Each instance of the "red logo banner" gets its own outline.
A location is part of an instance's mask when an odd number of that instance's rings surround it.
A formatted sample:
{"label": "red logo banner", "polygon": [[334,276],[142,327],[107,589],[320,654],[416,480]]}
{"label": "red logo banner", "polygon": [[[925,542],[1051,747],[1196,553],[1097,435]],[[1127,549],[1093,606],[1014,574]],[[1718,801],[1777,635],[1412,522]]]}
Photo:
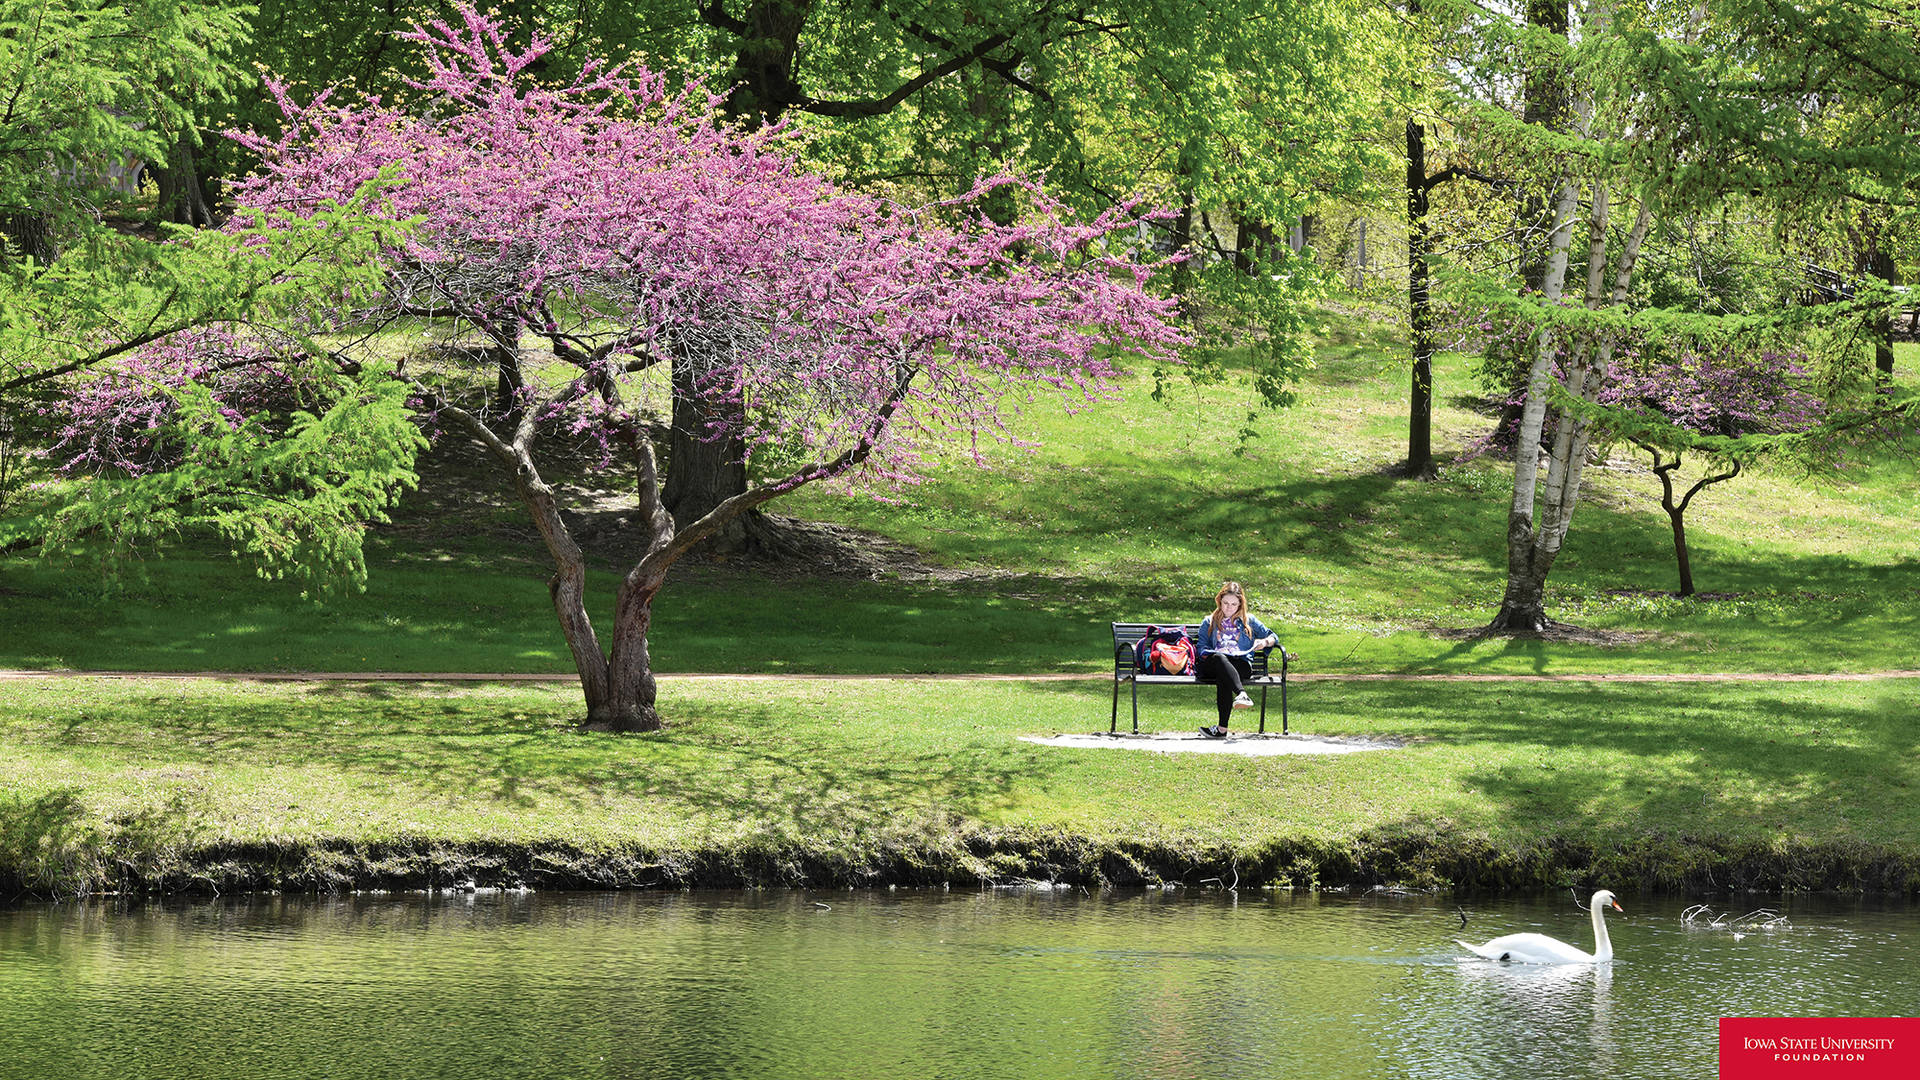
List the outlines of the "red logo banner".
{"label": "red logo banner", "polygon": [[1719,1019],[1720,1080],[1830,1080],[1907,1080],[1920,1075],[1920,1018],[1739,1018]]}

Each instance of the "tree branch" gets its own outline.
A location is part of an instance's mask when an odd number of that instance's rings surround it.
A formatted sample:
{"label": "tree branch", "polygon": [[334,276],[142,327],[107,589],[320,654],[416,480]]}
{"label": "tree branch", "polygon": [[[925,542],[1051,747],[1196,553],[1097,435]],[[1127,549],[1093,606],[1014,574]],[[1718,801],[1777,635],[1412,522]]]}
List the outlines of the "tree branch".
{"label": "tree branch", "polygon": [[[1013,56],[1003,59],[982,56],[978,60],[981,67],[996,74],[1005,82],[1050,104],[1055,100],[1051,93],[1019,76],[1016,69],[1025,56],[1017,53]],[[933,31],[916,21],[907,23],[904,28],[909,34],[939,48],[954,51],[960,48],[954,41]]]}
{"label": "tree branch", "polygon": [[708,0],[699,9],[699,13],[704,21],[709,25],[741,37],[747,37],[751,30],[744,21],[730,15],[725,9],[723,0]]}
{"label": "tree branch", "polygon": [[843,117],[865,117],[883,115],[895,108],[920,89],[979,60],[1011,39],[1009,34],[991,35],[966,52],[954,56],[901,85],[884,97],[862,101],[822,101],[808,97],[794,106],[817,115]]}
{"label": "tree branch", "polygon": [[855,444],[835,458],[814,463],[797,470],[777,482],[759,485],[725,499],[705,515],[681,529],[670,542],[643,558],[629,574],[627,580],[635,584],[659,575],[701,541],[718,531],[721,525],[762,504],[807,484],[841,475],[867,459],[883,435],[919,369],[903,362],[887,399],[876,412]]}
{"label": "tree branch", "polygon": [[1678,510],[1684,513],[1693,497],[1706,487],[1716,483],[1737,477],[1741,470],[1741,462],[1737,459],[1733,459],[1728,471],[1704,477],[1690,487],[1679,503]]}

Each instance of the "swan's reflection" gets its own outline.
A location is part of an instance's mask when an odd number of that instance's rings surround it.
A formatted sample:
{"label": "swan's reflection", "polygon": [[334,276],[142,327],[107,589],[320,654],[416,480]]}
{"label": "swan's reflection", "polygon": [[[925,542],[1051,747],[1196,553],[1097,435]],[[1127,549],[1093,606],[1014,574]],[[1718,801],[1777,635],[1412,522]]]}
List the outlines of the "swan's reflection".
{"label": "swan's reflection", "polygon": [[1481,1016],[1523,1039],[1543,1036],[1564,1047],[1584,1042],[1589,1045],[1591,1059],[1603,1072],[1612,1068],[1618,1058],[1613,1031],[1611,993],[1615,963],[1553,965],[1494,963],[1473,959],[1456,962],[1462,999],[1468,1011]]}

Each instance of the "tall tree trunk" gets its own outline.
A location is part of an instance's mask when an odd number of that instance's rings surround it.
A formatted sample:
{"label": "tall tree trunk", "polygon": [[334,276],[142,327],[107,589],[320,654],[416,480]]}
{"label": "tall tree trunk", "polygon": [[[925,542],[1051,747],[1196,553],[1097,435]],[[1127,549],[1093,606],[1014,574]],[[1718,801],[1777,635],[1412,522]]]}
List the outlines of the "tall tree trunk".
{"label": "tall tree trunk", "polygon": [[[672,424],[663,503],[680,529],[705,516],[724,501],[747,490],[746,447],[738,437],[729,436],[713,437],[713,424],[717,421],[732,429],[742,406],[738,401],[717,396],[698,385],[697,377],[676,359],[672,379],[673,391]],[[732,521],[705,543],[702,550],[714,555],[731,556],[746,554],[751,545],[747,515]]]}
{"label": "tall tree trunk", "polygon": [[[1199,210],[1195,196],[1194,159],[1184,148],[1176,162],[1175,177],[1180,202],[1178,214],[1172,219],[1170,241],[1173,254],[1193,254]],[[1188,310],[1187,298],[1193,286],[1195,276],[1193,260],[1189,258],[1180,262],[1173,268],[1171,288],[1180,301],[1184,313]]]}
{"label": "tall tree trunk", "polygon": [[[1527,64],[1523,93],[1523,122],[1556,130],[1565,129],[1572,103],[1567,75],[1560,64],[1535,60]],[[1532,292],[1543,292],[1553,237],[1537,238],[1537,228],[1548,224],[1549,207],[1538,192],[1523,189],[1519,213],[1521,229],[1520,275]],[[1526,0],[1526,21],[1531,28],[1565,39],[1569,31],[1569,0]]]}
{"label": "tall tree trunk", "polygon": [[1317,227],[1317,215],[1309,213],[1301,216],[1290,230],[1289,239],[1289,248],[1293,253],[1298,254],[1310,246]]}
{"label": "tall tree trunk", "polygon": [[[776,122],[790,106],[802,103],[806,97],[794,74],[798,44],[812,8],[812,0],[750,0],[737,22],[718,15],[737,36],[738,44],[730,81],[732,87],[723,106],[727,116],[754,125]],[[707,0],[706,6],[717,12],[722,9],[721,0]]]}
{"label": "tall tree trunk", "polygon": [[154,169],[158,193],[157,207],[162,220],[197,227],[212,227],[215,223],[214,213],[199,170],[191,136],[183,132],[174,140],[164,166]]}
{"label": "tall tree trunk", "polygon": [[1428,229],[1429,187],[1425,158],[1424,126],[1411,119],[1406,123],[1410,329],[1411,339],[1411,380],[1409,414],[1408,454],[1404,470],[1410,478],[1433,479],[1437,474],[1432,458],[1431,438],[1433,345],[1429,283],[1430,238]]}
{"label": "tall tree trunk", "polygon": [[[1894,355],[1892,345],[1892,315],[1888,313],[1877,316],[1873,329],[1875,352],[1875,368],[1882,383],[1890,383],[1894,370]],[[1871,274],[1889,285],[1898,285],[1899,276],[1892,256],[1876,244],[1868,259],[1868,269]]]}
{"label": "tall tree trunk", "polygon": [[[0,231],[9,246],[16,248],[19,254],[31,258],[43,268],[59,258],[60,248],[54,237],[51,217],[32,210],[0,215]],[[13,253],[0,250],[0,258],[10,257]]]}
{"label": "tall tree trunk", "polygon": [[[1548,390],[1553,377],[1553,363],[1558,344],[1553,329],[1538,331],[1514,448],[1515,475],[1507,529],[1508,573],[1500,609],[1485,631],[1493,633],[1538,633],[1550,626],[1544,610],[1544,585],[1559,545],[1544,549],[1534,522],[1539,479],[1540,443],[1546,420]],[[1557,302],[1563,292],[1579,189],[1571,179],[1562,184],[1555,203],[1546,272],[1542,279],[1542,294],[1548,302]]]}
{"label": "tall tree trunk", "polygon": [[[1501,607],[1486,633],[1539,633],[1554,625],[1544,611],[1544,585],[1567,533],[1578,498],[1588,440],[1585,421],[1561,411],[1556,417],[1555,439],[1544,490],[1539,485],[1539,445],[1548,411],[1547,398],[1557,346],[1556,335],[1550,326],[1538,333],[1515,452],[1515,478],[1508,527],[1508,580]],[[1606,290],[1606,253],[1610,192],[1604,179],[1592,186],[1585,306],[1591,310],[1625,302],[1639,250],[1651,225],[1653,204],[1649,193],[1643,191],[1636,219],[1623,246],[1611,291]],[[1563,180],[1554,207],[1548,259],[1541,292],[1545,303],[1557,303],[1563,294],[1580,189],[1571,178]],[[1589,399],[1601,389],[1612,354],[1612,341],[1598,331],[1582,329],[1570,343],[1566,388],[1578,397]],[[1572,101],[1573,131],[1582,138],[1589,134],[1593,111],[1592,96],[1582,93]],[[1602,34],[1612,14],[1603,0],[1589,12],[1589,29]]]}
{"label": "tall tree trunk", "polygon": [[[1538,483],[1539,440],[1548,411],[1544,400],[1552,377],[1553,333],[1541,333],[1522,416],[1521,439],[1515,449],[1515,494],[1508,521],[1509,578],[1501,609],[1486,631],[1535,634],[1554,625],[1544,612],[1544,584],[1565,539],[1577,504],[1590,437],[1586,420],[1556,409],[1554,443],[1547,459],[1548,473],[1544,487]],[[1592,309],[1617,306],[1626,300],[1639,252],[1652,223],[1653,205],[1650,196],[1643,195],[1636,219],[1623,243],[1611,290],[1606,289],[1606,249],[1609,197],[1605,183],[1594,186],[1585,307]],[[1577,398],[1593,401],[1604,384],[1613,355],[1613,340],[1583,331],[1570,344],[1565,388]],[[1549,260],[1548,301],[1557,300],[1564,284],[1568,244]],[[1570,224],[1578,193],[1570,183],[1563,191],[1556,213]]]}
{"label": "tall tree trunk", "polygon": [[[986,176],[1005,168],[1015,154],[1012,138],[1015,88],[980,65],[973,65],[955,74],[965,94],[968,115],[975,123],[973,170],[977,175]],[[996,189],[980,205],[989,220],[1003,226],[1012,225],[1019,217],[1020,207],[1013,188],[1009,186]]]}
{"label": "tall tree trunk", "polygon": [[[1527,291],[1543,295],[1556,234],[1551,231],[1553,208],[1540,192],[1524,185],[1520,189],[1515,236],[1520,276]],[[1572,105],[1568,75],[1559,64],[1535,58],[1527,63],[1523,93],[1523,122],[1556,130],[1565,130]],[[1569,31],[1569,0],[1527,0],[1526,17],[1529,27],[1565,39]],[[1511,431],[1520,421],[1520,390],[1528,384],[1525,372],[1516,367],[1508,384],[1509,400],[1496,423],[1495,432]]]}
{"label": "tall tree trunk", "polygon": [[1359,289],[1365,286],[1368,269],[1367,238],[1367,220],[1363,217],[1356,222],[1355,267],[1354,288]]}
{"label": "tall tree trunk", "polygon": [[1236,214],[1235,268],[1244,274],[1265,273],[1263,269],[1275,243],[1275,229],[1270,225]]}
{"label": "tall tree trunk", "polygon": [[[722,0],[705,0],[701,13],[709,24],[733,33],[738,41],[730,90],[722,108],[729,118],[752,127],[776,122],[790,107],[806,100],[794,71],[799,42],[812,8],[812,0],[751,0],[737,20],[727,14]],[[708,395],[677,367],[673,377],[674,396],[664,504],[681,527],[701,518],[728,499],[746,491],[748,449],[742,440],[728,434],[714,439],[710,423],[717,418],[737,430],[741,403]],[[701,545],[704,553],[724,557],[747,555],[756,548],[756,533],[772,528],[756,510],[731,521]]]}

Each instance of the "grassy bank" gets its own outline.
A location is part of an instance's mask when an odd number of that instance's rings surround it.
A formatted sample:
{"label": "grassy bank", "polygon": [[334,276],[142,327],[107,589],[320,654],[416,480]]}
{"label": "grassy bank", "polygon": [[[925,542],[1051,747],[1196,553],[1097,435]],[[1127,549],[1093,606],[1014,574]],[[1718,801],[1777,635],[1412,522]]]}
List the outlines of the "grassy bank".
{"label": "grassy bank", "polygon": [[[1852,672],[1910,669],[1919,577],[1911,463],[1892,448],[1870,448],[1838,475],[1762,466],[1704,494],[1688,519],[1701,598],[1679,600],[1657,481],[1624,451],[1596,465],[1550,588],[1553,614],[1609,635],[1610,644],[1464,639],[1493,613],[1503,581],[1507,464],[1460,454],[1486,431],[1460,356],[1442,362],[1434,433],[1445,467],[1435,484],[1395,478],[1404,447],[1404,376],[1392,328],[1332,314],[1301,406],[1251,421],[1245,386],[1178,387],[1170,405],[1150,401],[1144,376],[1081,414],[1035,409],[1018,432],[1040,450],[991,449],[986,470],[949,460],[891,502],[809,489],[783,506],[911,549],[871,576],[722,564],[684,567],[660,599],[651,640],[669,731],[631,740],[578,734],[575,689],[118,682],[0,683],[0,884],[44,892],[518,882],[547,885],[1202,880],[1539,886],[1603,880],[1618,887],[1915,888],[1920,879],[1913,682],[1543,685],[1310,683],[1297,691],[1298,720],[1311,733],[1395,735],[1405,749],[1332,758],[1251,759],[1038,749],[1015,735],[1105,728],[1104,683],[718,683],[671,680],[672,672],[1097,672],[1107,664],[1108,619],[1196,619],[1220,578],[1239,578],[1309,673]],[[436,459],[424,486],[370,542],[368,591],[315,603],[188,541],[154,553],[110,588],[89,565],[0,557],[0,668],[569,672],[545,593],[546,564],[529,526],[483,474]],[[1204,694],[1158,692],[1148,702],[1154,728],[1190,731],[1206,717]],[[620,533],[600,528],[594,587],[611,604]],[[1920,351],[1903,343],[1897,369],[1911,379]]]}
{"label": "grassy bank", "polygon": [[[667,682],[662,694],[678,725],[655,736],[612,738],[577,733],[573,693],[565,688],[71,680],[8,684],[0,727],[0,884],[47,894],[109,889],[347,888],[376,886],[973,883],[1036,879],[1115,884],[1221,878],[1250,884],[1551,886],[1920,889],[1920,776],[1912,730],[1920,681],[1686,684],[1307,684],[1295,697],[1297,725],[1312,733],[1398,736],[1404,748],[1329,757],[1242,758],[1035,747],[1015,735],[1105,729],[1108,689],[1100,683]],[[1178,730],[1201,722],[1204,694],[1161,692],[1150,699],[1150,727]]]}
{"label": "grassy bank", "polygon": [[[1624,646],[1462,641],[1433,631],[1482,626],[1499,603],[1509,466],[1492,458],[1451,460],[1486,431],[1490,418],[1469,408],[1466,359],[1446,356],[1439,372],[1434,440],[1446,465],[1437,484],[1404,482],[1390,473],[1404,453],[1405,386],[1395,331],[1360,318],[1327,315],[1313,378],[1297,409],[1259,415],[1247,442],[1238,433],[1251,402],[1244,385],[1178,386],[1169,405],[1149,400],[1145,376],[1126,382],[1123,397],[1071,416],[1039,405],[1020,424],[1041,449],[990,448],[986,470],[950,461],[890,502],[809,489],[778,505],[788,512],[851,525],[911,546],[939,576],[816,577],[729,566],[689,567],[660,598],[652,649],[662,671],[1098,671],[1110,618],[1196,618],[1221,578],[1239,578],[1309,670],[1359,672],[1864,671],[1908,668],[1920,571],[1911,531],[1920,511],[1909,458],[1874,449],[1837,475],[1761,466],[1702,494],[1688,518],[1699,599],[1677,600],[1671,541],[1655,478],[1625,449],[1590,471],[1580,512],[1550,582],[1552,613],[1582,626],[1626,636]],[[310,604],[289,583],[263,582],[219,554],[183,544],[149,558],[108,591],[90,566],[0,558],[0,667],[112,670],[570,671],[545,594],[545,558],[523,515],[483,473],[439,472],[370,543],[368,591]],[[606,619],[618,566],[618,543],[601,545],[595,587]],[[1899,371],[1920,367],[1920,348],[1902,343]]]}

